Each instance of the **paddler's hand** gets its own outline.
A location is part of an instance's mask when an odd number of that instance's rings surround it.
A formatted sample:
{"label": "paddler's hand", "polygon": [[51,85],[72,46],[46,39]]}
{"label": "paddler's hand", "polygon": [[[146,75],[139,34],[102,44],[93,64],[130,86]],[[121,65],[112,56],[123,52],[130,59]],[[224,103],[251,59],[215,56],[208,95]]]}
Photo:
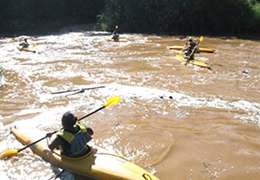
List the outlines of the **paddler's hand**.
{"label": "paddler's hand", "polygon": [[52,133],[48,133],[47,132],[46,137],[51,138],[52,137]]}
{"label": "paddler's hand", "polygon": [[92,129],[88,127],[87,126],[87,130],[88,134],[92,136],[94,133]]}

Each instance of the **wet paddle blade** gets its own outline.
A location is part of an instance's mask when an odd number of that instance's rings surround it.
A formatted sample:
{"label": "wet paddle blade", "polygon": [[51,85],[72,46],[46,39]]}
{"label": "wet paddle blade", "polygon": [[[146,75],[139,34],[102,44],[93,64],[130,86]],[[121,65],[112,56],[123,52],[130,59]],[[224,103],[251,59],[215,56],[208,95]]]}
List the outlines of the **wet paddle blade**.
{"label": "wet paddle blade", "polygon": [[10,158],[8,157],[14,156],[20,154],[18,153],[20,152],[16,151],[9,150],[7,151],[1,155],[1,159]]}
{"label": "wet paddle blade", "polygon": [[115,97],[111,97],[104,106],[107,107],[113,106],[112,105],[117,103],[120,102],[120,98],[117,96],[113,96]]}
{"label": "wet paddle blade", "polygon": [[199,40],[200,42],[203,41],[203,36],[201,36]]}

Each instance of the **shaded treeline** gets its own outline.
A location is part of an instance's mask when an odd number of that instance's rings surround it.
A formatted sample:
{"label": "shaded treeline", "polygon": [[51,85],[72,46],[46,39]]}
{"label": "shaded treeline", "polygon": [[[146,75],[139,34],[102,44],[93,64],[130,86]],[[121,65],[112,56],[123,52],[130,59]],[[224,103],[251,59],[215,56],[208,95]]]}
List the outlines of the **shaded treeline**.
{"label": "shaded treeline", "polygon": [[119,27],[119,32],[162,33],[219,33],[260,33],[260,0],[168,0],[78,0],[74,1],[68,0],[5,0],[0,0],[0,20],[1,26],[0,33],[21,33],[37,31],[41,30],[47,32],[66,26],[76,24],[96,23],[101,30],[105,30],[112,31],[117,24]]}
{"label": "shaded treeline", "polygon": [[148,0],[107,0],[107,5],[103,13],[100,17],[99,21],[101,29],[107,29],[117,23],[122,31],[135,32],[163,32],[186,33],[246,33],[250,32],[255,33],[260,33],[260,1],[254,0]]}
{"label": "shaded treeline", "polygon": [[46,32],[55,30],[68,25],[86,23],[92,23],[97,21],[97,14],[100,14],[104,7],[104,0],[78,0],[74,1],[70,0],[0,0],[0,22],[1,26],[0,33],[20,33],[18,34],[29,32]]}

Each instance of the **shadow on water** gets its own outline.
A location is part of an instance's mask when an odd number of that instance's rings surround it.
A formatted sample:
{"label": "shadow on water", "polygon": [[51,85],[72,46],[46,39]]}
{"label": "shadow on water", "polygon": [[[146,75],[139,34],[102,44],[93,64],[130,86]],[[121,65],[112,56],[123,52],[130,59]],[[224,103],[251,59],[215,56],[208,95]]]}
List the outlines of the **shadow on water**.
{"label": "shadow on water", "polygon": [[[97,33],[102,31],[97,27],[96,23],[89,23],[87,24],[78,24],[70,25],[62,27],[58,27],[46,30],[41,29],[37,29],[33,31],[28,31],[30,30],[21,33],[20,31],[15,33],[10,34],[6,33],[4,34],[0,34],[0,38],[10,38],[20,36],[31,36],[37,38],[35,37],[54,35],[60,35],[72,32],[85,32],[86,35],[91,36],[105,36],[113,34],[111,33],[113,32],[108,32],[104,33],[104,31],[101,33]],[[252,34],[244,33],[235,33],[237,34],[225,33],[220,34],[212,33],[204,33],[206,32],[198,33],[194,33],[172,32],[155,32],[151,33],[147,32],[141,34],[146,35],[155,35],[167,37],[168,36],[175,36],[180,38],[178,39],[182,39],[184,40],[189,36],[207,36],[213,38],[218,38],[223,40],[232,39],[241,39],[255,41],[260,41],[260,34],[256,33],[250,33]],[[119,33],[128,33],[123,31]],[[139,32],[131,32],[134,33],[141,33]]]}
{"label": "shadow on water", "polygon": [[7,34],[0,34],[0,39],[3,38],[12,38],[22,36],[30,36],[35,38],[47,36],[52,35],[61,35],[69,33],[83,33],[88,36],[105,36],[112,35],[112,32],[108,32],[100,31],[93,22],[88,24],[79,24],[67,26],[61,28],[57,28],[50,30],[44,31],[40,30],[32,31],[21,32],[23,33],[18,32],[10,34],[6,33]]}

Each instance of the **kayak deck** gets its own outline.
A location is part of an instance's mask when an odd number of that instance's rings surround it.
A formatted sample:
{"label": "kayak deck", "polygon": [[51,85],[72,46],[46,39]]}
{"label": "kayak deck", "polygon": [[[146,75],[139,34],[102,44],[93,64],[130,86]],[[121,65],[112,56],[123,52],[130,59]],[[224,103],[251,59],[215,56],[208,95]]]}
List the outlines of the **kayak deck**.
{"label": "kayak deck", "polygon": [[[187,63],[191,64],[206,68],[210,68],[211,67],[207,64],[201,61],[197,60],[191,60]],[[178,58],[179,59],[184,62],[185,62],[188,60],[186,59],[181,55],[176,55]]]}
{"label": "kayak deck", "polygon": [[[199,48],[200,52],[214,53],[212,52],[216,51],[214,49],[204,48]],[[172,50],[182,50],[183,48],[183,46],[169,46],[168,48]]]}
{"label": "kayak deck", "polygon": [[115,40],[110,38],[106,38],[106,41],[117,42],[127,42],[127,40],[119,37],[119,40],[115,41]]}
{"label": "kayak deck", "polygon": [[[45,160],[65,169],[67,169],[77,174],[96,179],[101,180],[133,180],[131,179],[140,180],[159,180],[159,179],[147,171],[135,164],[128,161],[116,154],[94,145],[91,148],[90,152],[84,156],[79,158],[71,158],[60,155],[59,151],[53,151],[49,150],[46,140],[43,140],[30,147],[33,152],[41,157]],[[11,127],[11,131],[18,141],[25,145],[27,145],[33,142],[39,138],[45,137],[46,133],[33,133],[29,136],[27,131],[25,135],[25,133]]]}
{"label": "kayak deck", "polygon": [[28,48],[23,48],[17,47],[19,51],[23,51],[36,53],[36,51],[27,49]]}

